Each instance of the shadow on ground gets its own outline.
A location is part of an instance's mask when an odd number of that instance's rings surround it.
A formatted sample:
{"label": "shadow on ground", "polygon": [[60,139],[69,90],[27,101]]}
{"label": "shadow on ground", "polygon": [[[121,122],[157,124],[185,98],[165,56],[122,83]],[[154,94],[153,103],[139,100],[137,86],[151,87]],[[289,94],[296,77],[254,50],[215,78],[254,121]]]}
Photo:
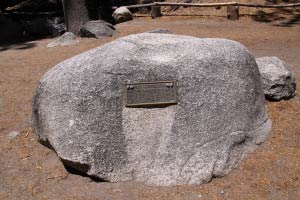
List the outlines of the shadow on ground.
{"label": "shadow on ground", "polygon": [[11,41],[4,43],[0,43],[0,52],[2,51],[11,50],[9,49],[20,50],[24,50],[36,47],[37,46],[36,42],[35,42],[31,40],[30,41],[28,40],[13,40],[15,41]]}
{"label": "shadow on ground", "polygon": [[[296,25],[300,25],[300,10],[295,13],[291,13],[296,11],[291,11],[286,9],[283,11],[281,11],[285,9],[279,9],[281,10],[277,12],[268,13],[264,11],[258,11],[256,15],[252,15],[252,19],[259,22],[271,23],[276,26],[288,27]],[[288,13],[285,15],[283,15],[283,12]]]}
{"label": "shadow on ground", "polygon": [[[267,12],[263,10],[258,10],[255,15],[252,15],[252,19],[256,21],[261,22],[270,23],[276,26],[288,27],[296,25],[300,25],[300,7],[296,7],[292,8],[281,8],[273,9],[272,12]],[[293,3],[299,3],[300,1],[298,0],[285,0],[281,1],[277,0],[266,0],[266,4],[272,4]]]}

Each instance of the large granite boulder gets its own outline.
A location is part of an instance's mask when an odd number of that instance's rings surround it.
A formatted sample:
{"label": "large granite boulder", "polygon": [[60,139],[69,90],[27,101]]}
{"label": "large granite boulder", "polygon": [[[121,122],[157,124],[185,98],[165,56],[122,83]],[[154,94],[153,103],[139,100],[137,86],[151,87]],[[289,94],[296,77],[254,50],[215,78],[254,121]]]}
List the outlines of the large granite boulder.
{"label": "large granite boulder", "polygon": [[262,58],[257,58],[256,60],[259,70],[261,74],[263,90],[265,94],[267,99],[275,101],[283,100],[284,99],[286,100],[291,98],[295,96],[296,86],[295,78],[293,73],[290,70],[286,62],[283,61],[276,57],[260,57]]}
{"label": "large granite boulder", "polygon": [[[167,186],[179,184],[199,184],[210,181],[214,177],[224,176],[251,150],[266,139],[271,127],[271,123],[267,116],[259,72],[254,58],[248,50],[238,42],[222,39],[201,39],[170,34],[144,33],[124,37],[69,59],[59,64],[46,73],[40,82],[33,100],[32,127],[40,142],[52,147],[66,165],[103,180],[115,182],[133,180],[147,184]],[[167,106],[137,107],[125,107],[124,98],[124,83],[166,80],[178,80],[178,104]]]}
{"label": "large granite boulder", "polygon": [[80,29],[79,34],[82,37],[89,37],[97,38],[110,37],[114,35],[115,33],[115,29],[112,24],[109,23],[101,20],[93,20],[84,24],[82,28]]}

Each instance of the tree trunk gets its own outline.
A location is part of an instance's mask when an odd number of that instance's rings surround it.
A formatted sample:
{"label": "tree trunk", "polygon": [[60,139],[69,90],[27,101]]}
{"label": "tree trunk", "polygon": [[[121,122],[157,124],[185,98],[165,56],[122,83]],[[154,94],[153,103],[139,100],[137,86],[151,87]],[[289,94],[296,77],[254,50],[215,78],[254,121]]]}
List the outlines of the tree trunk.
{"label": "tree trunk", "polygon": [[63,0],[64,11],[65,17],[66,27],[67,31],[71,32],[75,34],[78,34],[80,29],[86,22],[90,21],[90,20],[87,7],[86,6],[85,0]]}

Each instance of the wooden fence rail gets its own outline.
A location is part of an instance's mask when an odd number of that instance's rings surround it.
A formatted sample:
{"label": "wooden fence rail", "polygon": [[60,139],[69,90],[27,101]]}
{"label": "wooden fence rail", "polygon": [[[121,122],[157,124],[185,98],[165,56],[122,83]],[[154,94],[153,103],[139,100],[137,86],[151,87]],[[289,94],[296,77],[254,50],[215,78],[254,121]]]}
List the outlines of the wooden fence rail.
{"label": "wooden fence rail", "polygon": [[227,18],[231,20],[238,20],[239,18],[239,7],[245,7],[266,8],[287,8],[300,7],[300,3],[283,4],[275,5],[252,4],[248,3],[228,2],[224,3],[182,3],[162,2],[153,2],[155,3],[142,4],[125,6],[129,9],[140,8],[147,7],[151,7],[151,14],[152,18],[154,18],[162,16],[161,12],[160,10],[162,6],[174,6],[195,7],[219,7],[226,6],[227,8]]}
{"label": "wooden fence rail", "polygon": [[125,6],[129,9],[136,8],[148,7],[157,6],[176,6],[195,7],[208,7],[227,6],[232,6],[249,7],[268,8],[283,8],[296,7],[300,7],[300,3],[283,4],[275,5],[269,5],[257,4],[241,3],[235,2],[217,3],[180,3],[162,2],[153,2],[155,3],[143,4],[133,5]]}

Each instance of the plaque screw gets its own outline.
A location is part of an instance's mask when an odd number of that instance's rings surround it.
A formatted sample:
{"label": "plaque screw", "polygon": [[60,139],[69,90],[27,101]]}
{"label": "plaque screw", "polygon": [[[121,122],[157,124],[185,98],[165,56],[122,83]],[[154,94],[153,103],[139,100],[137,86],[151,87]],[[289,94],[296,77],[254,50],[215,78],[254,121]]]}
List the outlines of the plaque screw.
{"label": "plaque screw", "polygon": [[173,88],[173,83],[166,83],[166,86],[169,88]]}
{"label": "plaque screw", "polygon": [[134,88],[134,86],[132,85],[127,85],[127,90],[133,90]]}

